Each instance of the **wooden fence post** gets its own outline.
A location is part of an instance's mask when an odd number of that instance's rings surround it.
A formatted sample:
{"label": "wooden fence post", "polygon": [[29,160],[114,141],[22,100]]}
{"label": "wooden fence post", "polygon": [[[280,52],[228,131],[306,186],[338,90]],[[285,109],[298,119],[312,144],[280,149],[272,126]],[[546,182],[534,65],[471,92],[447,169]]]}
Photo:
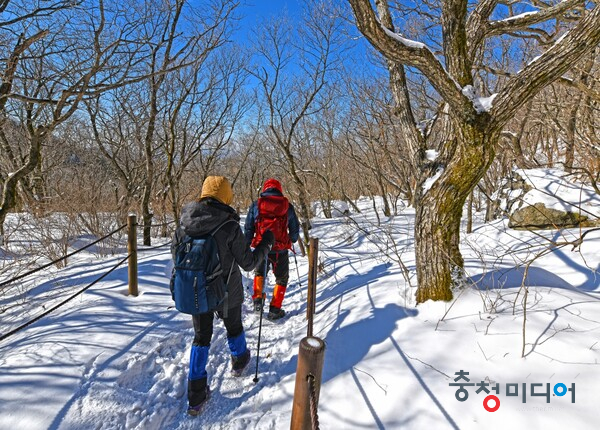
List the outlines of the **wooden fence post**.
{"label": "wooden fence post", "polygon": [[316,283],[317,277],[318,255],[318,238],[310,238],[309,251],[308,287],[307,288],[307,318],[308,322],[307,329],[307,336],[312,338],[313,330],[313,318],[316,307]]}
{"label": "wooden fence post", "polygon": [[[316,428],[312,425],[318,424],[317,408],[321,383],[324,358],[325,344],[320,338],[314,337],[306,337],[301,340],[299,350],[292,413],[290,430],[310,430]],[[312,377],[312,381],[308,380]],[[311,408],[311,401],[313,404]]]}
{"label": "wooden fence post", "polygon": [[138,279],[137,244],[137,236],[136,232],[137,222],[137,218],[135,214],[130,214],[128,217],[127,228],[128,226],[128,252],[129,256],[128,263],[128,277],[129,295],[138,296]]}

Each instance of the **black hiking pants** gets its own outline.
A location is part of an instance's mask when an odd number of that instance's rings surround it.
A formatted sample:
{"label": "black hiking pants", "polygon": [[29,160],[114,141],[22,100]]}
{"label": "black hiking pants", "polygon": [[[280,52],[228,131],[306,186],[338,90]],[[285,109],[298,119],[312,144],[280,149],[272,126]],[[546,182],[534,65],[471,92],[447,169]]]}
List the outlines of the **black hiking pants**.
{"label": "black hiking pants", "polygon": [[[214,312],[207,312],[209,313],[198,314],[192,316],[195,334],[193,345],[198,346],[209,346],[213,335]],[[222,313],[218,313],[223,320],[227,332],[227,336],[232,338],[238,336],[243,332],[242,317],[242,306],[241,304],[229,309],[227,318],[223,318]]]}
{"label": "black hiking pants", "polygon": [[[276,284],[287,287],[289,279],[289,263],[288,250],[280,251],[270,252],[268,255],[269,264],[268,262],[267,272],[271,266],[275,277]],[[260,264],[255,271],[255,276],[266,276],[264,264]]]}

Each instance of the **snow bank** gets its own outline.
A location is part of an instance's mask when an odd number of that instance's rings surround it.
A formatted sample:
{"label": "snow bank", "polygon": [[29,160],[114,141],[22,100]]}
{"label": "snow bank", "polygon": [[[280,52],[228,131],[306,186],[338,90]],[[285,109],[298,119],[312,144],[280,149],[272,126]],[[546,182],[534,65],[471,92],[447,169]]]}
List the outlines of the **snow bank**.
{"label": "snow bank", "polygon": [[581,183],[569,180],[567,173],[559,169],[546,168],[548,169],[518,169],[514,171],[523,178],[527,184],[533,188],[524,195],[522,199],[522,205],[514,205],[511,211],[511,214],[520,207],[527,205],[533,205],[537,203],[543,203],[547,208],[559,210],[565,212],[577,213],[586,216],[591,219],[596,219],[600,218],[600,197],[591,186]]}
{"label": "snow bank", "polygon": [[[342,217],[350,214],[350,208],[347,202],[338,200],[331,201],[331,214],[333,218]],[[315,217],[322,218],[326,218],[323,204],[320,202],[314,202],[312,205],[312,209]]]}

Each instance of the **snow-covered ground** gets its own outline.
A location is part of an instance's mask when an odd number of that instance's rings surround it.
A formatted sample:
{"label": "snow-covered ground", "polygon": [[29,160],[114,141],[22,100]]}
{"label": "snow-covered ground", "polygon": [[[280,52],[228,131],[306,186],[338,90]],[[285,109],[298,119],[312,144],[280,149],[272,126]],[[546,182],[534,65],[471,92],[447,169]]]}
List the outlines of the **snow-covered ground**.
{"label": "snow-covered ground", "polygon": [[[600,230],[589,233],[580,247],[560,246],[545,254],[549,240],[571,242],[582,233],[577,229],[534,233],[507,229],[506,220],[476,225],[473,233],[464,237],[465,266],[473,286],[457,292],[452,303],[429,302],[414,307],[415,275],[412,232],[414,214],[410,208],[378,226],[370,200],[358,201],[364,214],[352,214],[353,218],[315,219],[312,233],[320,239],[320,258],[323,270],[319,273],[314,334],[327,342],[319,407],[321,429],[564,429],[597,429],[597,399],[600,389]],[[167,247],[139,254],[139,297],[127,296],[127,267],[123,266],[66,305],[0,343],[0,429],[289,429],[299,342],[307,333],[306,304],[307,258],[297,256],[298,268],[291,257],[290,285],[283,305],[290,315],[282,322],[263,321],[258,384],[254,384],[255,359],[243,378],[231,378],[224,327],[216,323],[208,367],[212,395],[206,412],[195,419],[186,415],[186,380],[189,349],[193,336],[190,318],[173,310],[165,274],[170,255]],[[42,302],[33,300],[5,308],[12,298],[0,295],[5,310],[0,316],[0,334],[9,331],[91,282],[124,255],[101,259],[91,253],[71,260],[70,266],[28,279],[19,286],[30,298],[44,290],[53,294]],[[469,383],[487,382],[500,390],[476,393],[478,386],[468,386],[468,399],[457,401],[455,380],[459,371],[469,372]],[[251,313],[248,298],[243,319],[254,358],[258,333],[258,317]],[[494,413],[484,409],[484,399],[494,393],[501,404]],[[532,386],[537,394],[549,387],[550,396],[530,396]],[[518,385],[518,396],[506,396],[507,383],[512,393]],[[560,383],[575,390],[564,395]],[[527,290],[525,327],[523,300]],[[247,274],[246,285],[250,287],[252,274]],[[35,307],[24,307],[23,303],[35,303]]]}
{"label": "snow-covered ground", "polygon": [[600,211],[599,196],[591,186],[573,179],[571,175],[562,170],[554,168],[520,169],[514,170],[532,189],[522,196],[521,202],[512,208],[512,212],[518,208],[525,207],[539,203],[543,203],[546,208],[582,215],[591,220],[596,220],[600,218]]}

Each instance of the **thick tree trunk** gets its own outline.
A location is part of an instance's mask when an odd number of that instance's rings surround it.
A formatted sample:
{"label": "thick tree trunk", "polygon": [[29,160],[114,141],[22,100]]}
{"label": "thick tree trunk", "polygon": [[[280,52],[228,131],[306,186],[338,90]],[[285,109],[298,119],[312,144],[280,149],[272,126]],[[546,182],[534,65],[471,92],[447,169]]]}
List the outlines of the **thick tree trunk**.
{"label": "thick tree trunk", "polygon": [[19,182],[33,171],[38,164],[41,158],[42,143],[44,134],[44,132],[40,130],[39,134],[35,134],[30,137],[30,146],[28,159],[26,164],[6,178],[0,197],[0,225],[3,225],[8,214],[17,205],[17,190]]}
{"label": "thick tree trunk", "polygon": [[453,130],[457,138],[447,142],[447,148],[456,148],[456,152],[435,183],[427,190],[422,189],[426,177],[421,180],[416,193],[415,245],[418,286],[416,296],[417,304],[430,300],[452,300],[452,288],[462,284],[464,262],[459,247],[460,227],[463,207],[468,197],[488,168],[494,157],[494,148],[498,140],[497,134],[490,134],[483,125],[458,123],[455,120]]}
{"label": "thick tree trunk", "polygon": [[452,216],[452,213],[441,213],[437,207],[437,201],[426,196],[417,206],[415,225],[415,245],[418,286],[416,297],[417,303],[421,303],[430,299],[448,301],[452,299],[451,285],[452,287],[451,273],[448,256],[449,243],[445,233],[448,224],[447,215]]}

